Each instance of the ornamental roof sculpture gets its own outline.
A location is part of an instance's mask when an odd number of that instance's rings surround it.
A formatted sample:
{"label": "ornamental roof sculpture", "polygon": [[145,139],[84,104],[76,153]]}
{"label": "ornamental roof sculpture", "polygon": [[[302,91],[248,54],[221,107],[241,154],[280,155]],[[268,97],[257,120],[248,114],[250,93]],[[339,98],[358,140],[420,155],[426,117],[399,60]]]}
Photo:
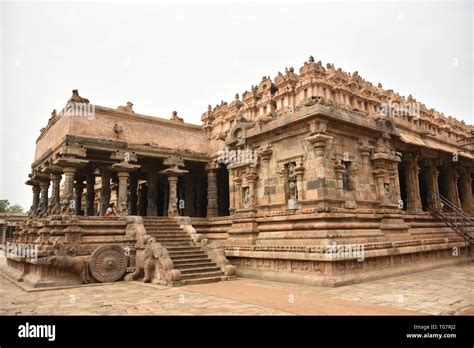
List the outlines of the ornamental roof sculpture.
{"label": "ornamental roof sculpture", "polygon": [[[225,101],[213,108],[209,107],[206,113],[202,115],[201,119],[207,129],[212,128],[214,124],[220,123],[224,120],[233,119],[240,113],[250,109],[272,103],[286,95],[291,94],[295,95],[308,86],[319,85],[331,91],[339,91],[356,99],[361,102],[362,106],[357,103],[355,107],[350,107],[345,103],[338,100],[324,100],[324,96],[318,99],[321,103],[332,104],[337,108],[355,112],[363,116],[373,119],[379,119],[382,115],[374,110],[380,109],[381,105],[385,103],[411,104],[419,106],[419,120],[430,128],[439,128],[463,138],[469,138],[474,130],[474,126],[468,125],[463,121],[458,120],[451,116],[447,117],[442,113],[433,109],[428,109],[425,104],[418,102],[411,94],[407,97],[401,95],[391,89],[385,90],[380,82],[376,85],[362,78],[356,70],[353,74],[345,72],[340,68],[335,68],[333,64],[329,63],[324,67],[321,61],[315,62],[314,56],[310,56],[300,69],[298,76],[293,68],[286,68],[284,73],[279,72],[273,80],[268,76],[264,76],[259,84],[251,87],[250,91],[245,91],[242,95],[242,101],[237,98],[229,106]],[[259,123],[261,117],[256,117],[251,121]],[[375,107],[363,107],[364,103],[368,103]],[[263,117],[268,118],[274,112],[272,111]],[[421,127],[421,123],[416,123],[415,127]],[[311,99],[311,95],[304,99]]]}

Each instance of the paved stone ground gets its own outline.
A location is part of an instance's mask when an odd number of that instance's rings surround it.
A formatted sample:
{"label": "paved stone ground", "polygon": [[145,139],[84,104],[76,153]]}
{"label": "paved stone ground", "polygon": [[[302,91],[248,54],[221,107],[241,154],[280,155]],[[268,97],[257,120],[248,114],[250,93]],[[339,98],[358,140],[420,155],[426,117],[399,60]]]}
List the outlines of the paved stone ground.
{"label": "paved stone ground", "polygon": [[455,266],[336,288],[327,288],[240,278],[234,281],[189,286],[173,288],[135,282],[93,285],[74,288],[26,292],[0,275],[0,315],[7,315],[163,315],[285,315],[292,314],[309,315],[313,314],[354,315],[380,315],[461,314],[474,315],[474,265]]}

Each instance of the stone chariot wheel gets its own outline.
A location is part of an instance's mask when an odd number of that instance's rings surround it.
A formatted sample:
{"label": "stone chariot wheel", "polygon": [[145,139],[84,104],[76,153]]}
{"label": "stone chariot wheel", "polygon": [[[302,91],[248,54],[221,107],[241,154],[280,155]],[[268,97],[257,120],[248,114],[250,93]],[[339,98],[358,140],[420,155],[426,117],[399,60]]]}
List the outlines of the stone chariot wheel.
{"label": "stone chariot wheel", "polygon": [[89,268],[92,275],[98,282],[114,282],[121,278],[126,272],[128,260],[123,249],[117,245],[104,245],[94,250],[89,261]]}

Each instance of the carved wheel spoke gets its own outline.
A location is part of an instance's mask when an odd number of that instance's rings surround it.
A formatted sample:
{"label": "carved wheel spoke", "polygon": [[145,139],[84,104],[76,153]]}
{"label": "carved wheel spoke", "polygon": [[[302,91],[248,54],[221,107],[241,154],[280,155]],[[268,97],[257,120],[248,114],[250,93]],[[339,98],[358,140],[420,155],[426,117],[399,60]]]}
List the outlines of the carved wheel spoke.
{"label": "carved wheel spoke", "polygon": [[89,263],[90,272],[95,279],[100,282],[113,282],[121,278],[126,272],[128,261],[123,249],[117,245],[105,245],[96,249],[92,254]]}

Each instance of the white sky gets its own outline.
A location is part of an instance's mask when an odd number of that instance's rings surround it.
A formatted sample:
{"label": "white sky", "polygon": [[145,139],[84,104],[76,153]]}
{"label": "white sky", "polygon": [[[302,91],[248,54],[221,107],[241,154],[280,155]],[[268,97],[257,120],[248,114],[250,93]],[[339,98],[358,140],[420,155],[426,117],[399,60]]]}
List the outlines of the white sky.
{"label": "white sky", "polygon": [[94,104],[113,107],[133,101],[135,112],[168,118],[174,109],[188,122],[199,124],[201,114],[222,100],[232,101],[235,93],[241,93],[260,81],[263,75],[273,76],[292,65],[297,72],[310,54],[325,64],[329,62],[349,72],[358,71],[363,78],[406,95],[411,94],[426,105],[473,124],[473,6],[469,1],[421,2],[278,2],[270,1],[225,3],[220,1],[204,3],[164,2],[155,4],[144,2],[67,3],[59,2],[42,3],[36,2],[0,3],[1,23],[1,122],[0,199],[7,199],[28,209],[31,204],[31,187],[24,185],[34,154],[35,141],[54,109],[62,109],[74,88]]}

